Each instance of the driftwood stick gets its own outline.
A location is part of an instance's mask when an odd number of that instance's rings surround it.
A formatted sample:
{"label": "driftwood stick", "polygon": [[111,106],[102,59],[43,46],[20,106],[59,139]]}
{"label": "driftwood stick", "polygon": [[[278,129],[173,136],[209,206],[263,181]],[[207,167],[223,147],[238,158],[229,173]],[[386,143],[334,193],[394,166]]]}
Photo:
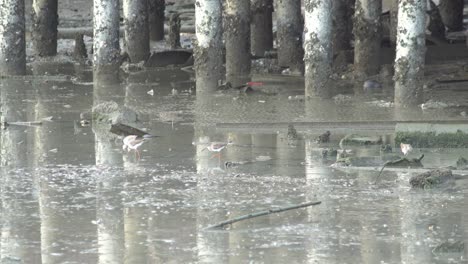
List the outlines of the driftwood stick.
{"label": "driftwood stick", "polygon": [[321,204],[321,201],[318,201],[314,202],[310,202],[292,206],[273,209],[262,211],[241,216],[221,222],[221,223],[207,227],[206,229],[216,229],[224,227],[224,226],[233,224],[233,223],[253,218],[270,214],[283,212],[285,211],[306,207]]}
{"label": "driftwood stick", "polygon": [[385,163],[382,167],[377,177],[376,178],[375,182],[374,183],[374,184],[378,184],[377,183],[384,169],[387,165],[392,163],[393,162],[389,161]]}
{"label": "driftwood stick", "polygon": [[411,163],[416,164],[417,162],[421,163],[419,162],[424,158],[424,154],[423,154],[418,158],[416,158],[409,160],[406,158],[401,158],[397,160],[393,161],[387,161],[382,167],[374,183],[376,185],[384,169],[387,165],[395,165],[399,164],[403,162],[407,162],[408,167],[412,166],[411,165]]}
{"label": "driftwood stick", "polygon": [[5,122],[5,126],[11,125],[18,126],[38,126],[42,125],[42,121],[20,121],[16,122]]}

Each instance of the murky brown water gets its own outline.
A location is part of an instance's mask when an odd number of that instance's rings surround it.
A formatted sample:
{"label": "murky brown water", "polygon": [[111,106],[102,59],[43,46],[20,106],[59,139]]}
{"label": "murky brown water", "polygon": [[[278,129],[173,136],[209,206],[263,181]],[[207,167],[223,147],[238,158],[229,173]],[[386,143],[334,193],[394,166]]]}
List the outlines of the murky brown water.
{"label": "murky brown water", "polygon": [[[319,153],[324,146],[313,142],[317,135],[300,132],[298,140],[288,140],[286,127],[270,126],[274,123],[350,120],[393,120],[396,114],[393,108],[372,107],[356,100],[338,107],[333,101],[317,100],[307,102],[287,99],[301,93],[302,82],[284,77],[261,78],[270,94],[246,96],[242,95],[217,95],[210,98],[199,98],[188,92],[192,85],[187,74],[182,72],[148,72],[128,77],[132,83],[102,88],[94,95],[89,71],[78,69],[78,80],[59,75],[18,80],[0,80],[2,116],[7,122],[40,120],[51,115],[53,120],[36,127],[10,126],[1,131],[1,234],[0,253],[1,263],[289,263],[466,263],[465,248],[445,245],[468,242],[467,181],[458,179],[456,186],[449,189],[427,191],[411,190],[408,183],[412,171],[384,172],[378,185],[374,185],[377,170],[338,170],[331,168],[332,158],[324,161]],[[137,162],[133,154],[122,152],[122,140],[111,137],[95,126],[81,127],[75,121],[80,121],[80,112],[90,110],[98,100],[113,100],[139,113],[140,127],[161,136],[143,144],[141,161]],[[309,201],[323,201],[320,205],[257,218],[237,223],[225,230],[205,230],[208,226],[244,214],[303,203]],[[416,150],[425,154],[424,165],[430,167],[452,165],[459,156],[468,156],[466,149]],[[458,113],[435,110],[431,112],[412,113],[412,119],[457,119]],[[229,137],[235,143],[226,148],[219,158],[204,150],[208,141],[227,141]],[[250,128],[246,126],[233,130],[217,128],[216,123],[242,123],[252,122],[271,125]],[[372,156],[379,156],[378,148],[359,148],[357,152]],[[332,143],[325,145],[337,148],[341,136],[332,131]],[[363,95],[383,99],[385,95]],[[224,162],[231,162],[233,166],[226,168]],[[179,92],[172,96],[173,87]],[[153,88],[154,96],[147,94]]]}

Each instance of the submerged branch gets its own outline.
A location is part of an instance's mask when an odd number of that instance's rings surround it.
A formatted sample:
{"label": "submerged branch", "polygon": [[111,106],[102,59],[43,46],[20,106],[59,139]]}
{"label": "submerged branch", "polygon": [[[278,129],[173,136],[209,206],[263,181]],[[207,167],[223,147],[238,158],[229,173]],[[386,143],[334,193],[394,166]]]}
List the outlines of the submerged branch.
{"label": "submerged branch", "polygon": [[321,204],[321,201],[317,201],[315,202],[311,202],[285,207],[274,209],[267,210],[249,214],[238,217],[224,221],[218,224],[207,227],[206,229],[214,229],[221,228],[227,225],[233,224],[233,223],[253,218],[270,214],[282,212],[295,209],[311,206]]}
{"label": "submerged branch", "polygon": [[4,127],[8,127],[9,125],[20,126],[29,126],[27,127],[34,126],[40,126],[42,125],[42,121],[20,121],[16,122],[4,122]]}
{"label": "submerged branch", "polygon": [[421,161],[424,157],[424,154],[422,154],[419,158],[415,158],[411,159],[403,158],[397,160],[391,161],[386,162],[382,167],[374,183],[376,185],[385,167],[389,166],[410,167],[422,167]]}

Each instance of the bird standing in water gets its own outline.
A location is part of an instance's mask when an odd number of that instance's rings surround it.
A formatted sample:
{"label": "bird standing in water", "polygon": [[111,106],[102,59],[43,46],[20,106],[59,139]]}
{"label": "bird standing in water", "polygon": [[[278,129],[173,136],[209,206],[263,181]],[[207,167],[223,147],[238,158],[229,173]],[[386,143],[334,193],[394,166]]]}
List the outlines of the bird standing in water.
{"label": "bird standing in water", "polygon": [[215,154],[213,154],[212,158],[215,156],[221,157],[221,153],[220,152],[229,145],[230,145],[233,143],[230,141],[226,142],[211,142],[210,145],[207,146],[206,149],[211,152],[218,152]]}
{"label": "bird standing in water", "polygon": [[147,134],[146,135],[140,136],[134,135],[130,135],[126,136],[123,140],[123,150],[127,150],[129,152],[132,150],[134,150],[136,159],[139,160],[140,158],[140,154],[138,150],[138,149],[145,141],[145,140],[155,136]]}
{"label": "bird standing in water", "polygon": [[413,148],[410,144],[400,143],[400,148],[403,154],[406,156],[413,150]]}

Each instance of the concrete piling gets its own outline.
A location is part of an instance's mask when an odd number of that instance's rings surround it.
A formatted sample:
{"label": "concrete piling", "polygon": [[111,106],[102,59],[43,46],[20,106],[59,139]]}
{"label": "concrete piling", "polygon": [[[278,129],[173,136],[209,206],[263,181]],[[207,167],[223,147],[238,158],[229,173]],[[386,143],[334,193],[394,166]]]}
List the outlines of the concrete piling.
{"label": "concrete piling", "polygon": [[389,36],[390,42],[394,47],[396,44],[397,27],[398,17],[398,0],[390,0],[390,23]]}
{"label": "concrete piling", "polygon": [[196,26],[196,41],[194,49],[194,56],[195,62],[194,66],[196,74],[196,85],[197,93],[212,92],[216,90],[218,86],[218,82],[223,79],[223,72],[222,68],[223,62],[222,24],[222,7],[221,0],[199,0],[195,6]]}
{"label": "concrete piling", "polygon": [[441,17],[442,15],[442,20],[444,24],[447,28],[448,32],[461,31],[463,30],[463,18],[464,0],[440,0],[439,9]]}
{"label": "concrete piling", "polygon": [[83,37],[84,38],[83,34],[76,34],[75,37],[75,44],[74,49],[73,56],[77,61],[81,62],[86,59],[87,59],[87,50],[84,41]]}
{"label": "concrete piling", "polygon": [[395,73],[394,77],[395,85],[395,107],[414,107],[421,103],[423,99],[423,83],[425,59],[425,36],[426,14],[426,1],[400,0],[398,8],[398,21],[397,40],[395,64]]}
{"label": "concrete piling", "polygon": [[275,0],[275,11],[277,19],[277,37],[278,59],[279,66],[289,67],[294,72],[302,72],[303,66],[303,61],[304,53],[302,45],[303,21],[301,11],[301,0]]}
{"label": "concrete piling", "polygon": [[234,87],[245,84],[250,78],[251,63],[250,40],[250,1],[246,0],[227,0],[225,3],[224,10],[223,23],[226,52],[226,81],[231,83]]}
{"label": "concrete piling", "polygon": [[25,22],[25,18],[24,13],[25,9],[24,0],[0,0],[0,76],[11,75],[24,75],[26,71]]}
{"label": "concrete piling", "polygon": [[169,22],[168,41],[171,49],[176,49],[181,47],[180,40],[180,33],[181,23],[180,14],[176,13],[172,13],[170,17]]}
{"label": "concrete piling", "polygon": [[125,41],[127,48],[127,52],[132,63],[136,63],[142,61],[146,61],[150,55],[149,36],[148,11],[148,5],[147,0],[123,0],[124,25],[125,37]]}
{"label": "concrete piling", "polygon": [[331,74],[332,54],[331,44],[332,36],[332,0],[304,0],[305,12],[305,34],[304,49],[305,53],[304,57],[305,69],[305,94],[307,98],[315,95],[322,97],[328,97],[330,94],[327,85]]}
{"label": "concrete piling", "polygon": [[33,20],[32,31],[32,38],[35,55],[43,57],[48,56],[55,56],[57,53],[57,44],[58,10],[58,0],[34,0],[32,6],[32,16]]}
{"label": "concrete piling", "polygon": [[251,0],[251,20],[252,18],[251,27],[251,53],[256,56],[264,56],[266,51],[272,50],[273,46],[272,16],[273,6],[273,0]]}
{"label": "concrete piling", "polygon": [[348,63],[347,56],[348,51],[352,49],[351,43],[353,34],[352,33],[352,28],[353,22],[352,18],[354,13],[354,6],[355,0],[337,0],[333,1],[332,8],[332,23],[333,27],[332,32],[333,67],[333,71],[339,72],[347,70]]}
{"label": "concrete piling", "polygon": [[377,74],[380,69],[380,62],[381,34],[381,22],[382,2],[373,0],[356,0],[354,20],[354,25],[353,29],[355,38],[354,59],[355,72],[360,75],[368,76]]}
{"label": "concrete piling", "polygon": [[165,5],[165,0],[148,0],[148,6],[149,25],[150,39],[154,41],[159,41],[164,39],[164,35]]}
{"label": "concrete piling", "polygon": [[352,29],[352,21],[353,9],[352,7],[355,1],[356,0],[335,0],[332,5],[333,7],[333,39],[333,50],[335,54],[340,51],[347,50],[351,49]]}
{"label": "concrete piling", "polygon": [[119,0],[94,0],[94,23],[93,60],[95,71],[114,71],[118,72],[120,60],[119,31]]}

